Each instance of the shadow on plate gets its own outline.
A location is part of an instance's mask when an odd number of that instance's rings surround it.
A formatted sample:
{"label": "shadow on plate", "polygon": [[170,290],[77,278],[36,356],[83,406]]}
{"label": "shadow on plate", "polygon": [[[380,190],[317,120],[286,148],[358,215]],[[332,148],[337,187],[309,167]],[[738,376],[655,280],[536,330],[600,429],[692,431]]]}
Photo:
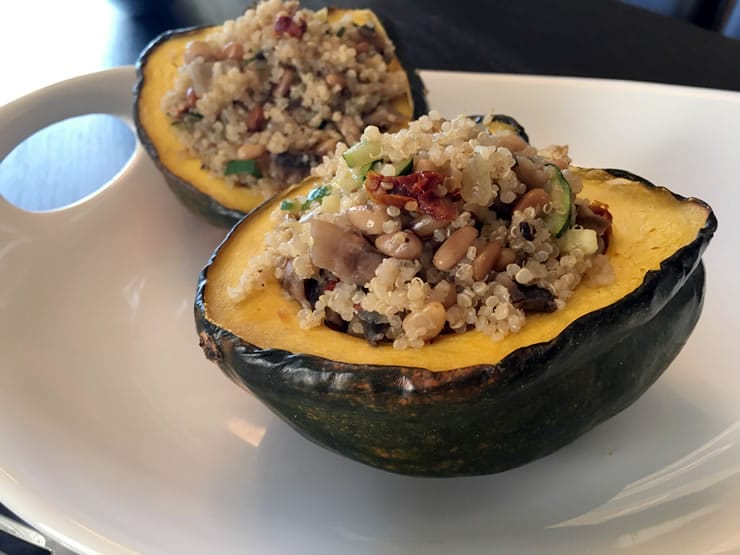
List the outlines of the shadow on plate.
{"label": "shadow on plate", "polygon": [[275,418],[268,427],[258,449],[249,478],[242,483],[221,484],[220,498],[228,499],[234,514],[244,514],[248,506],[258,505],[257,516],[270,528],[276,515],[289,534],[275,539],[277,549],[292,547],[300,536],[321,537],[324,549],[339,552],[346,547],[405,551],[426,546],[516,546],[522,542],[548,550],[582,541],[603,543],[605,536],[615,550],[660,538],[667,521],[672,531],[692,521],[711,517],[711,508],[695,513],[695,506],[705,506],[727,488],[728,480],[740,472],[740,423],[720,422],[665,378],[632,407],[556,453],[525,466],[497,475],[465,478],[437,479],[405,477],[370,468],[315,446]]}

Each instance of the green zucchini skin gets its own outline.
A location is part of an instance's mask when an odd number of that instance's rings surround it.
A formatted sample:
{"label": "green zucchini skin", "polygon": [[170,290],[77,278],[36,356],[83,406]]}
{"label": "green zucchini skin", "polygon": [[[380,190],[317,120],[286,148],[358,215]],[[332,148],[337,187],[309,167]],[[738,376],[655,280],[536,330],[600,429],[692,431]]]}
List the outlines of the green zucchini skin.
{"label": "green zucchini skin", "polygon": [[[497,363],[436,372],[418,368],[355,365],[273,349],[258,349],[207,319],[204,297],[210,263],[201,272],[195,302],[195,319],[202,349],[234,382],[250,391],[305,437],[326,448],[373,467],[407,475],[445,477],[499,473],[550,454],[631,405],[657,380],[686,343],[700,316],[704,298],[705,274],[701,256],[718,225],[712,212],[694,241],[666,260],[658,271],[649,271],[639,288],[615,303],[577,319],[553,340],[519,349]],[[619,177],[637,178],[624,171]]]}

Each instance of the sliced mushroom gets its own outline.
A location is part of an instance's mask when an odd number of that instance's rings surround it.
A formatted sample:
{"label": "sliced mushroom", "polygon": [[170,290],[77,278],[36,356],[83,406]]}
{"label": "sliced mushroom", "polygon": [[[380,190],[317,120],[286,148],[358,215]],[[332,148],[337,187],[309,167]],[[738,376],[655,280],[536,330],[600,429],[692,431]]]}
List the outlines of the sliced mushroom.
{"label": "sliced mushroom", "polygon": [[385,332],[389,326],[387,318],[378,312],[361,310],[356,314],[362,324],[365,338],[371,345],[376,345],[385,339]]}
{"label": "sliced mushroom", "polygon": [[283,269],[280,281],[283,288],[290,296],[306,308],[310,306],[306,294],[306,289],[304,281],[296,273],[293,267],[292,261],[288,260]]}
{"label": "sliced mushroom", "polygon": [[311,235],[313,239],[313,245],[310,252],[311,258],[315,265],[331,272],[343,281],[359,285],[365,285],[374,276],[375,270],[384,258],[370,243],[359,234],[335,224],[314,218],[311,222]]}
{"label": "sliced mushroom", "polygon": [[510,286],[507,286],[513,306],[526,312],[554,312],[557,308],[554,296],[548,290],[535,286],[526,286],[517,284],[512,281]]}

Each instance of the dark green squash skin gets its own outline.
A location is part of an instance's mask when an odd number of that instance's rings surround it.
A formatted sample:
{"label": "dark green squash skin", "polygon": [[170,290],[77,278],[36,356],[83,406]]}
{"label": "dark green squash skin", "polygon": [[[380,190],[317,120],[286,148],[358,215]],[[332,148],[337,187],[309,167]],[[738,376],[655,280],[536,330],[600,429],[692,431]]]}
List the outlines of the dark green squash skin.
{"label": "dark green squash skin", "polygon": [[[694,241],[666,260],[658,271],[650,271],[639,288],[614,304],[581,317],[551,341],[519,349],[494,365],[480,365],[442,372],[391,366],[360,366],[278,350],[258,349],[208,320],[205,313],[204,295],[210,262],[201,273],[195,301],[195,319],[200,342],[208,358],[216,362],[231,379],[254,394],[305,437],[340,454],[387,471],[420,476],[463,476],[501,472],[550,454],[629,406],[653,384],[683,347],[698,320],[703,304],[705,277],[701,256],[716,228],[716,218],[712,212]],[[627,172],[609,170],[613,175],[653,185]]]}
{"label": "dark green squash skin", "polygon": [[[175,175],[160,159],[156,146],[140,121],[138,101],[144,82],[144,68],[153,52],[161,45],[170,39],[200,32],[212,26],[205,25],[172,30],[163,33],[154,39],[144,48],[136,63],[137,81],[133,90],[134,100],[133,118],[139,139],[144,148],[166,180],[168,187],[184,205],[194,213],[215,225],[230,228],[245,216],[244,212],[226,207],[185,180]],[[425,87],[417,71],[406,64],[402,64],[408,78],[414,105],[413,120],[428,112]]]}

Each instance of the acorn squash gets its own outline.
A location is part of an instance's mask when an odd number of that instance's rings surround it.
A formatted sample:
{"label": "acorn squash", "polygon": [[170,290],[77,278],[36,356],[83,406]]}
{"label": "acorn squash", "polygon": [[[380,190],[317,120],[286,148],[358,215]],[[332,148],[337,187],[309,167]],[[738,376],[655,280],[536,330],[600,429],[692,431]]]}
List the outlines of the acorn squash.
{"label": "acorn squash", "polygon": [[581,285],[563,309],[550,314],[531,314],[521,331],[495,343],[477,331],[448,335],[418,349],[395,350],[389,345],[370,346],[366,341],[322,326],[306,330],[297,326],[297,302],[288,298],[274,280],[245,300],[234,305],[226,289],[238,281],[245,261],[260,250],[262,238],[270,225],[268,214],[280,204],[280,197],[268,202],[235,227],[215,252],[200,276],[195,303],[195,322],[203,350],[233,381],[249,390],[303,435],[322,446],[369,465],[402,474],[433,476],[471,475],[501,472],[551,453],[632,404],[662,373],[683,347],[700,316],[706,275],[700,258],[718,225],[711,208],[699,200],[683,198],[630,173],[617,170],[576,169],[583,181],[585,197],[607,203],[615,221],[607,252],[617,277],[613,284],[594,289]]}
{"label": "acorn squash", "polygon": [[[172,87],[179,68],[183,63],[183,56],[187,43],[196,40],[204,40],[220,26],[204,26],[167,31],[156,38],[144,49],[137,62],[138,80],[134,90],[134,120],[139,138],[145,149],[165,178],[169,187],[182,202],[195,213],[218,225],[230,226],[266,199],[265,194],[247,187],[232,186],[203,168],[199,159],[186,153],[168,117],[161,108],[162,97]],[[403,127],[408,120],[427,111],[423,85],[417,73],[402,65],[395,55],[388,64],[390,71],[405,72],[409,83],[406,93],[392,100],[392,107],[406,119],[391,125],[392,131]],[[376,15],[369,9],[350,10],[353,23],[360,25],[372,25],[383,37],[388,35]],[[345,16],[348,10],[329,8],[328,21],[335,21]]]}

